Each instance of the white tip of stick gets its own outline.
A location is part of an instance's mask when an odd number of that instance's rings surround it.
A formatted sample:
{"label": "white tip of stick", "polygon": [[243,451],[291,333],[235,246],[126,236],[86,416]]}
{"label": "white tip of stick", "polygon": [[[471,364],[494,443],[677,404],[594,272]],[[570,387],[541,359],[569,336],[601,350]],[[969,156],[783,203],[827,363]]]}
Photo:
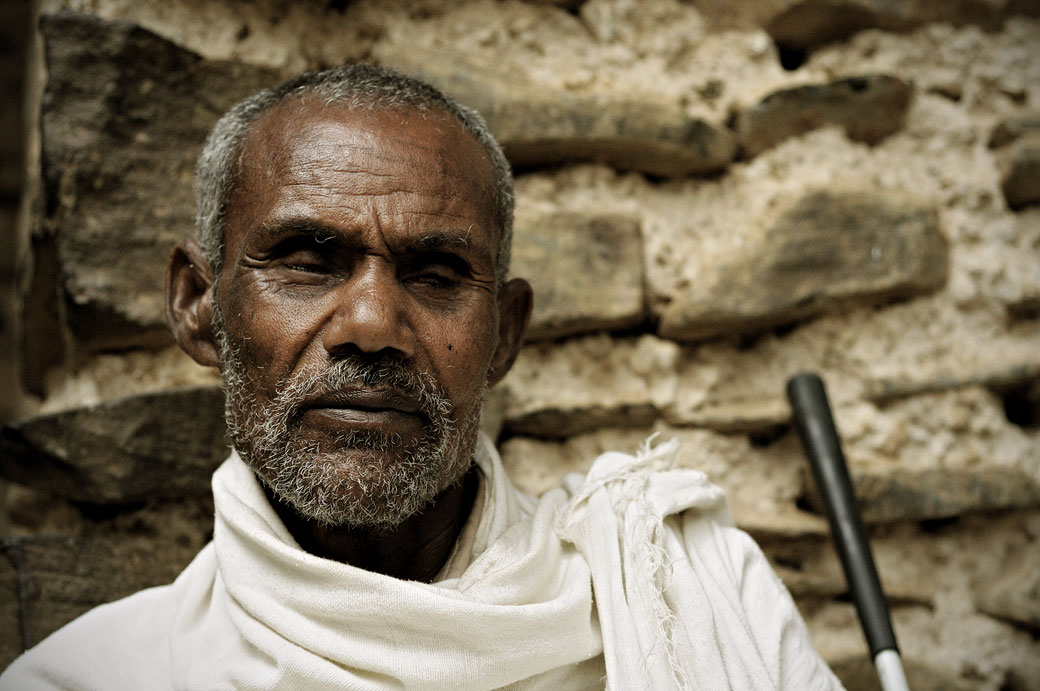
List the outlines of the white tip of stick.
{"label": "white tip of stick", "polygon": [[880,684],[883,691],[910,691],[899,654],[896,650],[886,649],[878,653],[873,660],[880,680]]}

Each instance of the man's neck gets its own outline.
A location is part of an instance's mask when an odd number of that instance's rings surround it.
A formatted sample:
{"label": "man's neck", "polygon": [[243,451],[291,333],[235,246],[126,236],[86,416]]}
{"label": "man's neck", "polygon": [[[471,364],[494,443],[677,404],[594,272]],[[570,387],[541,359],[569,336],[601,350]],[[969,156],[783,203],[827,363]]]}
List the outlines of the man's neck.
{"label": "man's neck", "polygon": [[479,472],[474,464],[459,482],[442,491],[424,510],[391,529],[373,529],[344,526],[324,526],[302,516],[265,488],[268,498],[289,531],[304,550],[317,556],[342,562],[363,569],[401,579],[432,582],[450,556],[457,540],[470,515],[479,485]]}

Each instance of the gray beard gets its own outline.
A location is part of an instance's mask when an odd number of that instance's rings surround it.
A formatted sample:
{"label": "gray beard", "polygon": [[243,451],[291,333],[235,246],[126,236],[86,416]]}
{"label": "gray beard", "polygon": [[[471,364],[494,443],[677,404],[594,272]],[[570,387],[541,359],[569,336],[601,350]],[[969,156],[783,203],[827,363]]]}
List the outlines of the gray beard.
{"label": "gray beard", "polygon": [[[267,403],[258,402],[259,383],[247,364],[239,346],[229,340],[222,313],[215,306],[213,324],[219,351],[226,400],[225,415],[230,437],[242,458],[274,494],[304,517],[324,525],[389,529],[422,510],[445,488],[460,480],[471,463],[480,421],[481,400],[459,420],[455,418],[452,404],[432,375],[417,371],[393,356],[359,354],[342,357],[322,371],[280,380]],[[399,435],[363,429],[335,435],[321,441],[307,440],[294,432],[303,402],[316,395],[360,386],[393,388],[418,401],[426,432],[416,443],[404,444]]]}

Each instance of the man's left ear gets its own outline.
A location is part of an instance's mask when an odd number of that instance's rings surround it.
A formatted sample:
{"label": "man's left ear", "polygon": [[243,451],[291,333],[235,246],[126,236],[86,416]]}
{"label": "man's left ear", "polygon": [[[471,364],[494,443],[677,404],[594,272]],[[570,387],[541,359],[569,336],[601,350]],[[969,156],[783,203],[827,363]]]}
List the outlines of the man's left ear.
{"label": "man's left ear", "polygon": [[488,378],[488,385],[492,386],[500,381],[510,369],[516,359],[526,331],[531,313],[533,301],[531,285],[525,280],[520,278],[514,278],[505,283],[498,291],[499,323],[499,343],[493,358]]}

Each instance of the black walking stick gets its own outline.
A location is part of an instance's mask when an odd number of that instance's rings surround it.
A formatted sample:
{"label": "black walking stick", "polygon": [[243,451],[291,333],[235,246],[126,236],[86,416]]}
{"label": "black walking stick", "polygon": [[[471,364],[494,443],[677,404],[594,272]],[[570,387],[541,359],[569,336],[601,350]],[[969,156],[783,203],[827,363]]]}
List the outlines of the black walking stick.
{"label": "black walking stick", "polygon": [[868,541],[858,511],[852,486],[822,380],[816,374],[804,373],[793,377],[787,382],[786,391],[792,408],[794,420],[810,463],[815,481],[825,503],[832,535],[841,561],[848,585],[870,648],[870,653],[884,691],[909,691],[890,620],[887,604],[879,580]]}

